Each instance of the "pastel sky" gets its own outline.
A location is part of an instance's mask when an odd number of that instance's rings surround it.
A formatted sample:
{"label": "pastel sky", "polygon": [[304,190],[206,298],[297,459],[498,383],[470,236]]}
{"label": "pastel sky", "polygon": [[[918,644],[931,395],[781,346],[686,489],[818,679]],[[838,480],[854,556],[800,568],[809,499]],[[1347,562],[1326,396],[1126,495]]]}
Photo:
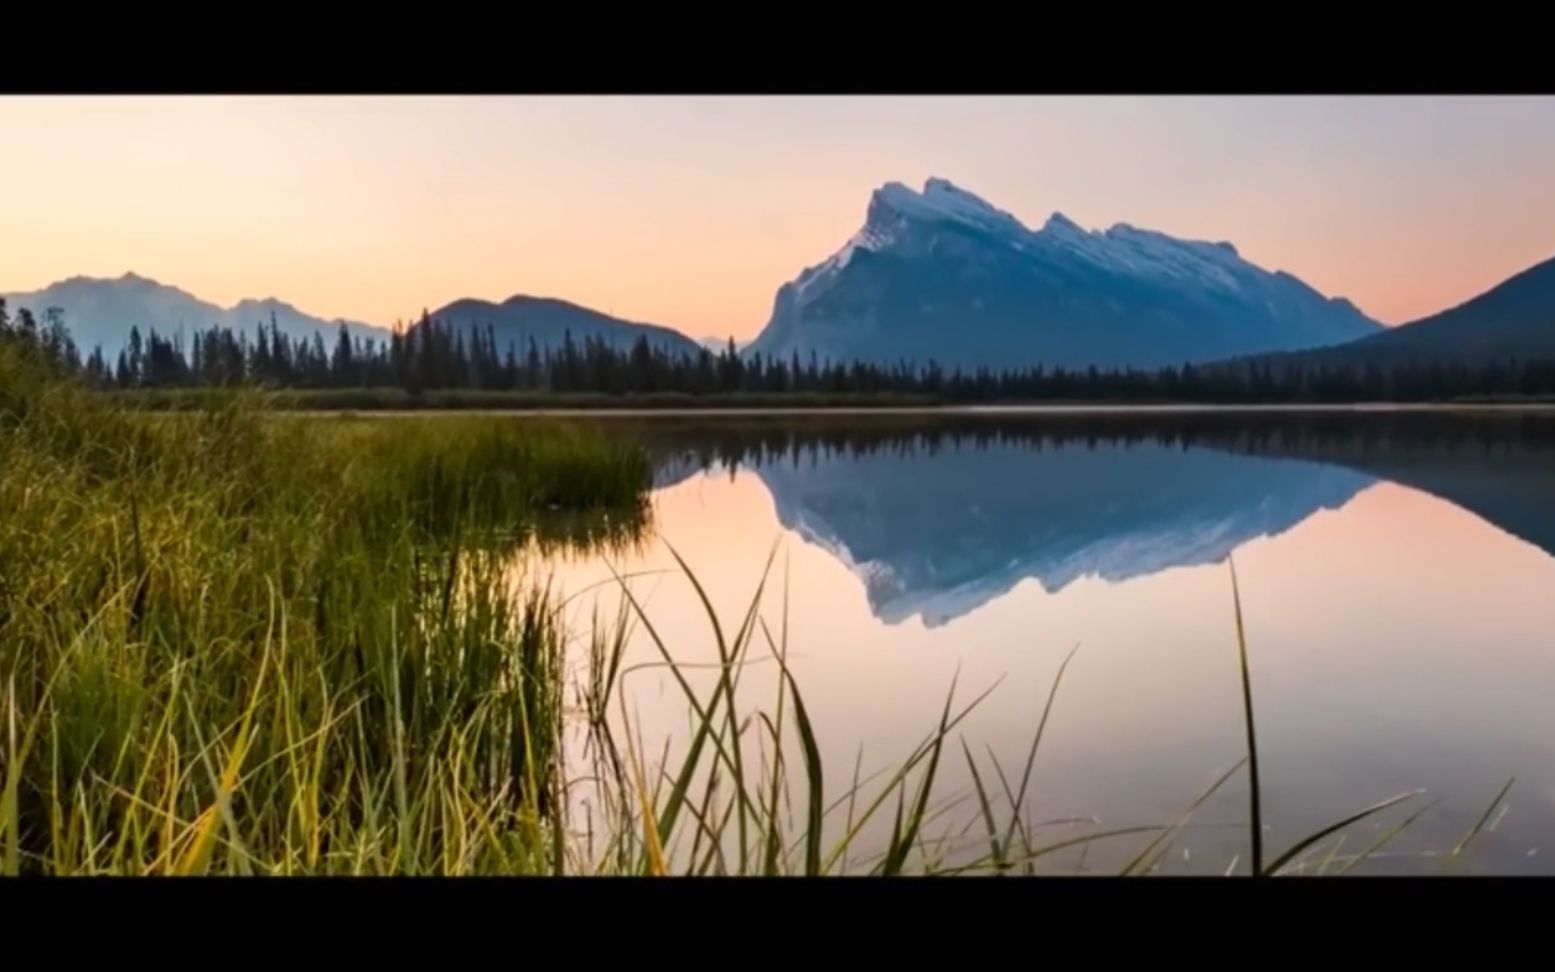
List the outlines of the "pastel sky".
{"label": "pastel sky", "polygon": [[1460,302],[1555,252],[1555,98],[773,97],[84,98],[0,96],[0,291],[31,290],[70,275],[117,276],[131,269],[225,305],[246,297],[278,296],[313,314],[388,324],[465,295],[500,300],[517,292],[562,297],[621,316],[674,326],[692,335],[753,336],[766,321],[776,287],[835,250],[860,226],[872,188],[942,175],[1038,227],[1056,209],[1090,229],[1122,221],[1187,237],[1231,241],[1254,263],[1294,273],[1327,294],[1347,296],[1385,323],[1401,323]]}

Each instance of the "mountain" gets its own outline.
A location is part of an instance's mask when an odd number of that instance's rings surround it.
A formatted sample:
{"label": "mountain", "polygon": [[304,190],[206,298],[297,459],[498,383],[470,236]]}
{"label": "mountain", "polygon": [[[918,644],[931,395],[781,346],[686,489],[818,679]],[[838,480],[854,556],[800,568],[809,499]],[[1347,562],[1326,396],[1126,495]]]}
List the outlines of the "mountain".
{"label": "mountain", "polygon": [[[145,332],[153,328],[167,336],[182,330],[189,332],[220,326],[247,333],[274,318],[278,327],[291,338],[310,338],[320,332],[328,343],[333,340],[342,321],[317,318],[275,298],[244,300],[229,308],[202,300],[181,289],[130,273],[115,279],[76,276],[57,282],[37,291],[2,294],[11,309],[27,307],[40,317],[50,306],[62,309],[66,323],[83,354],[99,344],[110,361],[126,343],[132,326]],[[387,329],[359,322],[344,321],[352,336],[384,341],[389,335]]]}
{"label": "mountain", "polygon": [[1484,363],[1497,359],[1555,359],[1555,257],[1520,273],[1467,302],[1434,315],[1338,346],[1320,349],[1301,355],[1315,360],[1357,363],[1415,361],[1450,363]]}
{"label": "mountain", "polygon": [[623,320],[559,299],[517,295],[498,304],[476,299],[457,300],[432,313],[432,318],[461,332],[476,329],[484,332],[489,326],[493,332],[498,350],[505,353],[510,345],[522,356],[531,337],[540,348],[559,347],[567,334],[580,346],[589,337],[599,338],[614,348],[628,351],[640,335],[646,337],[651,345],[678,354],[699,353],[700,344],[665,326]]}
{"label": "mountain", "polygon": [[[274,318],[278,327],[293,338],[311,338],[316,332],[332,343],[341,321],[314,317],[278,299],[244,300],[227,309],[176,288],[129,272],[118,279],[72,277],[36,291],[1,295],[11,308],[27,307],[40,317],[48,307],[60,307],[73,336],[84,352],[99,343],[110,360],[125,345],[132,325],[166,334],[205,329],[217,325],[246,333]],[[460,330],[491,325],[501,350],[511,342],[522,352],[531,335],[541,347],[559,346],[569,330],[577,343],[593,335],[616,347],[629,348],[640,334],[647,336],[651,344],[679,353],[696,353],[701,345],[666,327],[621,320],[565,301],[518,295],[498,304],[475,299],[456,300],[431,316]],[[390,330],[355,321],[344,321],[352,336],[387,341]]]}
{"label": "mountain", "polygon": [[1155,366],[1338,343],[1373,334],[1382,327],[1344,299],[1329,299],[1290,274],[1265,270],[1241,258],[1231,244],[1182,240],[1122,223],[1103,231],[1086,231],[1057,212],[1037,231],[945,179],[931,178],[921,192],[891,182],[873,192],[863,228],[836,253],[778,289],[770,321],[749,349],[769,355],[871,360],[881,362],[936,360],[947,365],[1004,367],[1040,363],[1069,366]]}

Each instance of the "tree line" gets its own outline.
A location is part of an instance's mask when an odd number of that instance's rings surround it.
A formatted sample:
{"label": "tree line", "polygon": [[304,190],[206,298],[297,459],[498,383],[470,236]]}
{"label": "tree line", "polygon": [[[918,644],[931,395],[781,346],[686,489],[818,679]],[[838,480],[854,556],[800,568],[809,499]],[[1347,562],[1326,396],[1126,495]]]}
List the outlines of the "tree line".
{"label": "tree line", "polygon": [[318,332],[304,339],[282,332],[273,318],[247,334],[220,327],[169,336],[132,327],[126,345],[110,363],[99,346],[83,358],[58,309],[46,310],[41,321],[25,308],[10,316],[0,299],[0,338],[28,343],[55,365],[105,389],[256,385],[285,388],[400,388],[412,395],[437,389],[608,394],[750,394],[899,395],[962,403],[1013,401],[1096,401],[1246,403],[1446,400],[1466,397],[1555,395],[1555,361],[1508,359],[1481,364],[1406,361],[1354,363],[1293,357],[1144,369],[1069,368],[1039,364],[1001,369],[946,367],[939,364],[851,362],[739,353],[732,342],[721,351],[674,352],[640,337],[624,349],[592,336],[577,342],[569,332],[558,345],[499,343],[492,327],[460,329],[426,317],[380,341],[354,336],[342,325],[331,342]]}

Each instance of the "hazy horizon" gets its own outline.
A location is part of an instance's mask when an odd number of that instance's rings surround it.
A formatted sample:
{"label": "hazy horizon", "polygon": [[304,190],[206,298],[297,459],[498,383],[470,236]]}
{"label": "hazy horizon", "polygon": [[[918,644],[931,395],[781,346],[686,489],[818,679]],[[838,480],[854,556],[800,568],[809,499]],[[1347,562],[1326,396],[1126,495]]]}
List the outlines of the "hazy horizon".
{"label": "hazy horizon", "polygon": [[12,149],[0,157],[0,206],[13,230],[0,245],[0,292],[31,291],[71,276],[118,277],[130,270],[221,304],[274,296],[316,315],[386,325],[465,296],[498,301],[517,293],[560,298],[625,318],[667,325],[694,337],[752,338],[767,321],[776,288],[839,248],[860,227],[873,188],[945,176],[1037,228],[1056,210],[1091,230],[1123,222],[1187,238],[1231,241],[1247,260],[1290,273],[1392,325],[1452,307],[1555,253],[1555,98],[949,97],[0,97],[0,121]]}

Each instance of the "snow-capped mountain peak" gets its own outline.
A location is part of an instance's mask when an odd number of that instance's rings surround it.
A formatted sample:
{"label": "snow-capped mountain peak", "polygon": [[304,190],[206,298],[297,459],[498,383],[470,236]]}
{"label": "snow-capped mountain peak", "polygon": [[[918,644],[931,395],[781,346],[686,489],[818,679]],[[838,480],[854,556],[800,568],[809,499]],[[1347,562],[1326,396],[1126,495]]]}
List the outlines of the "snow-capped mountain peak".
{"label": "snow-capped mountain peak", "polygon": [[972,227],[1003,236],[1018,248],[1032,235],[1030,230],[1015,217],[943,178],[931,176],[920,193],[900,182],[888,182],[873,191],[864,226],[838,250],[821,263],[805,268],[791,284],[793,293],[801,298],[817,283],[846,268],[857,251],[883,251],[916,227],[949,223]]}
{"label": "snow-capped mountain peak", "polygon": [[1074,221],[1061,212],[1055,211],[1048,219],[1042,228],[1042,232],[1055,234],[1076,233],[1083,234],[1087,232]]}
{"label": "snow-capped mountain peak", "polygon": [[1121,222],[1104,231],[1086,229],[1061,212],[1054,212],[1040,230],[1032,231],[1016,217],[946,179],[937,177],[928,179],[920,193],[899,182],[888,182],[874,192],[864,227],[827,261],[808,269],[798,282],[802,288],[826,271],[843,269],[857,249],[877,251],[887,248],[914,227],[953,224],[989,232],[1018,250],[1039,254],[1046,246],[1083,257],[1089,263],[1121,273],[1158,277],[1195,277],[1214,287],[1236,289],[1236,269],[1247,266],[1231,243],[1184,240]]}
{"label": "snow-capped mountain peak", "polygon": [[945,365],[1009,367],[1034,364],[1154,366],[1342,342],[1373,333],[1379,326],[1346,302],[1330,300],[1289,274],[1268,271],[1242,258],[1230,243],[1183,239],[1120,222],[1105,230],[1088,230],[1057,211],[1037,230],[949,180],[935,177],[918,190],[890,181],[872,192],[863,227],[828,259],[809,267],[778,291],[771,320],[751,348],[765,354],[817,353],[832,360],[937,361]]}
{"label": "snow-capped mountain peak", "polygon": [[1231,244],[1179,239],[1157,231],[1141,229],[1126,223],[1119,223],[1102,233],[1094,234],[1103,244],[1102,254],[1116,267],[1127,272],[1148,276],[1196,280],[1211,287],[1235,290],[1239,287],[1238,278],[1250,276],[1271,277],[1269,273],[1241,259]]}
{"label": "snow-capped mountain peak", "polygon": [[920,193],[898,182],[889,182],[874,192],[870,215],[874,216],[878,206],[899,219],[956,223],[1022,237],[1030,232],[1016,217],[995,207],[978,196],[943,178],[933,177],[926,181]]}

